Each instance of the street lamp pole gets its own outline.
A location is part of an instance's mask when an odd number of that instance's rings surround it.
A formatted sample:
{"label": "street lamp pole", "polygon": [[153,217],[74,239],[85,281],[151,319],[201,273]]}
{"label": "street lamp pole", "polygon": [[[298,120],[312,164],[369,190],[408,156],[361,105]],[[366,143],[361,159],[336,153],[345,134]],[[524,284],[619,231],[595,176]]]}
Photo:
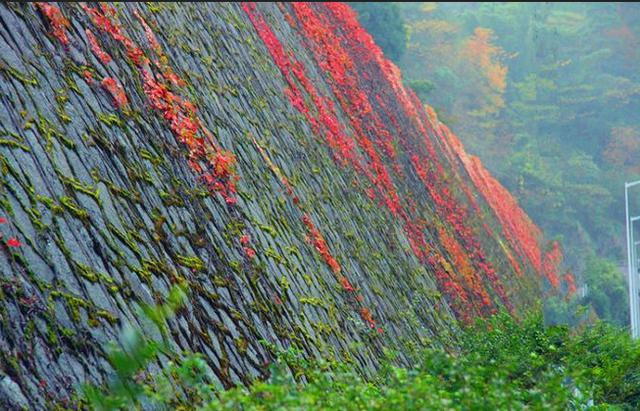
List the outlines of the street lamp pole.
{"label": "street lamp pole", "polygon": [[638,241],[635,241],[635,228],[634,224],[640,220],[640,216],[629,217],[630,233],[630,241],[632,246],[631,251],[631,262],[630,271],[632,276],[631,278],[633,282],[633,293],[634,299],[632,308],[634,313],[635,322],[632,328],[632,338],[640,338],[640,287],[638,273],[638,262],[637,245]]}
{"label": "street lamp pole", "polygon": [[626,223],[627,245],[628,267],[629,302],[630,306],[630,316],[631,334],[634,339],[640,337],[640,328],[638,312],[638,294],[636,284],[636,278],[638,274],[636,267],[635,257],[633,255],[632,244],[632,222],[629,217],[629,198],[628,194],[629,188],[640,184],[640,180],[629,183],[625,182],[625,209]]}

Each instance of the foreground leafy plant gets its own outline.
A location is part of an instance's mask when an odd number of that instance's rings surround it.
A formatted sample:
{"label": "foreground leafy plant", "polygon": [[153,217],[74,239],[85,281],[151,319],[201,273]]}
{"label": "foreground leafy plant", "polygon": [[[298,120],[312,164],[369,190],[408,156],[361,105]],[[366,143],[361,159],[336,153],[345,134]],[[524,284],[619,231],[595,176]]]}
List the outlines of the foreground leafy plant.
{"label": "foreground leafy plant", "polygon": [[[145,337],[141,331],[129,325],[123,330],[120,347],[113,342],[107,348],[108,360],[114,370],[114,374],[106,387],[98,387],[94,385],[84,385],[81,390],[82,395],[87,401],[92,409],[104,410],[131,409],[141,404],[145,404],[156,409],[166,409],[184,394],[172,387],[193,387],[199,391],[200,396],[209,395],[208,391],[200,385],[205,374],[205,363],[200,354],[183,355],[177,364],[169,359],[178,357],[165,342],[167,335],[167,321],[184,302],[186,295],[182,288],[176,286],[170,290],[166,303],[155,306],[141,304],[140,309],[141,317],[150,320],[158,330],[163,339],[159,341]],[[150,378],[148,371],[153,365],[153,361],[162,361],[168,366]],[[176,385],[175,380],[181,382]]]}
{"label": "foreground leafy plant", "polygon": [[[125,331],[123,349],[112,348],[108,358],[116,372],[107,387],[85,386],[82,392],[90,408],[104,410],[128,409],[267,410],[386,410],[390,409],[421,410],[525,410],[572,410],[601,409],[631,410],[640,407],[640,345],[629,338],[626,331],[602,322],[578,332],[565,326],[545,327],[541,312],[535,311],[518,322],[506,313],[501,313],[466,330],[460,337],[460,348],[451,353],[441,348],[425,349],[416,365],[409,368],[383,363],[374,378],[366,379],[351,365],[310,360],[294,348],[282,352],[271,367],[271,376],[265,381],[257,381],[250,387],[237,387],[226,391],[214,382],[203,357],[197,354],[175,354],[164,343],[150,340],[131,328]],[[166,321],[181,304],[185,294],[179,289],[173,289],[166,305],[144,308],[142,312],[162,330],[166,328]],[[147,372],[155,361],[164,361],[164,367],[151,378]]]}

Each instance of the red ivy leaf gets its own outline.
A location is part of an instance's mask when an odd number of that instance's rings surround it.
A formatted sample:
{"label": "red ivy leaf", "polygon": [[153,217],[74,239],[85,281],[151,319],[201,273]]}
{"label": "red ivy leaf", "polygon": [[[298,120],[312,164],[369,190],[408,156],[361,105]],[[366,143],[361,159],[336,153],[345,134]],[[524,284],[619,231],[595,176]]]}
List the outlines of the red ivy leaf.
{"label": "red ivy leaf", "polygon": [[21,247],[22,245],[22,243],[16,238],[12,238],[7,241],[7,246],[12,247]]}

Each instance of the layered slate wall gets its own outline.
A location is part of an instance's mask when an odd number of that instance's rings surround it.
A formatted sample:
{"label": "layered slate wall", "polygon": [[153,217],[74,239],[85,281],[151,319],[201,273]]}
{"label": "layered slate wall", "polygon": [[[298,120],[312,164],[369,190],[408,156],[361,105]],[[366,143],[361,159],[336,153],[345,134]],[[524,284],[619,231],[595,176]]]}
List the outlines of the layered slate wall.
{"label": "layered slate wall", "polygon": [[351,361],[365,373],[375,369],[385,349],[397,352],[397,362],[406,364],[419,345],[450,344],[460,324],[503,308],[516,314],[539,297],[541,278],[555,279],[555,260],[540,253],[541,234],[510,196],[473,157],[468,156],[455,136],[402,83],[400,73],[382,54],[347,6],[339,4],[105,4],[0,4],[0,404],[7,409],[42,408],[72,404],[78,383],[104,381],[110,370],[105,358],[106,343],[117,340],[122,324],[132,323],[157,338],[136,312],[137,303],[162,303],[173,283],[186,286],[190,299],[170,325],[173,349],[203,352],[220,385],[227,387],[265,376],[276,351],[294,346],[313,357]]}

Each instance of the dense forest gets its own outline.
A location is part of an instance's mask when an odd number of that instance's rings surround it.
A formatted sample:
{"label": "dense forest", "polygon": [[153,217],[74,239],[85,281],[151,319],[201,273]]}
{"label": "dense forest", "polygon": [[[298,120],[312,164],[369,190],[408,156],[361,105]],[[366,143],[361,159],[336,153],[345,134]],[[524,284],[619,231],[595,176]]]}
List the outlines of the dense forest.
{"label": "dense forest", "polygon": [[[576,275],[578,285],[588,285],[583,291],[600,315],[624,324],[629,320],[623,273],[626,266],[626,247],[624,229],[624,182],[640,178],[640,73],[637,69],[640,63],[640,9],[637,4],[529,3],[389,3],[381,4],[355,3],[363,24],[377,38],[394,39],[393,44],[381,43],[401,68],[407,82],[461,138],[470,152],[480,157],[487,166],[516,196],[521,205],[546,234],[562,243],[565,267]],[[377,15],[395,23],[381,24],[372,17]],[[632,196],[632,210],[640,205]]]}

